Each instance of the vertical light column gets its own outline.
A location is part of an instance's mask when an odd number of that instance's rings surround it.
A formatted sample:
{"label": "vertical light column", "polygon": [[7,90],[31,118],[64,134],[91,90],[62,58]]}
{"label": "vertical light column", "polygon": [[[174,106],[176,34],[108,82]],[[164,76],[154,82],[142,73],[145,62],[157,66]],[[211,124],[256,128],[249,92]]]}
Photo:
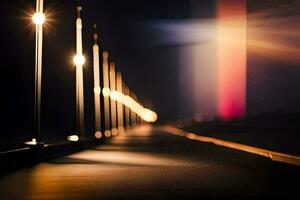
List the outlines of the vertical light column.
{"label": "vertical light column", "polygon": [[[138,117],[139,117],[137,113],[135,113],[135,122],[134,120],[136,126],[137,124],[138,126]],[[139,102],[138,101],[137,97],[133,92],[132,97],[135,101],[135,102]]]}
{"label": "vertical light column", "polygon": [[82,52],[83,52],[82,47],[82,22],[80,14],[83,7],[79,6],[77,8],[76,30],[76,55],[74,58],[74,62],[76,65],[76,112],[77,110],[76,116],[77,122],[76,122],[80,137],[84,137],[84,97],[83,76],[83,66],[85,62],[85,59]]}
{"label": "vertical light column", "polygon": [[246,11],[246,0],[218,0],[218,66],[218,84],[219,114],[221,118],[227,120],[243,117],[245,113],[246,83]]}
{"label": "vertical light column", "polygon": [[[125,119],[126,125],[125,123],[126,128],[130,128],[130,110],[128,106],[125,106]],[[124,83],[123,82],[124,90],[124,95],[129,95],[129,90],[127,86],[126,87]]]}
{"label": "vertical light column", "polygon": [[[123,118],[123,106],[121,102],[119,100],[117,104],[118,121],[118,130],[121,134],[122,131],[124,131]],[[117,72],[117,91],[120,93],[122,93],[123,89],[123,85],[122,76],[120,72]]]}
{"label": "vertical light column", "polygon": [[36,33],[35,54],[35,102],[34,123],[35,121],[34,133],[32,141],[32,143],[37,144],[35,143],[40,143],[40,126],[41,104],[41,91],[42,69],[42,58],[43,28],[43,24],[45,21],[45,16],[43,13],[43,0],[37,0],[36,3],[36,13],[32,16],[33,21],[36,25]]}
{"label": "vertical light column", "polygon": [[[94,33],[94,37],[93,54],[94,73],[94,100],[95,118],[95,137],[99,139],[100,138],[102,137],[101,128],[101,123],[100,97],[101,90],[100,85],[100,78],[99,59],[99,53],[98,38],[98,34]],[[96,29],[96,25],[94,25],[95,30]]]}
{"label": "vertical light column", "polygon": [[[112,97],[110,102],[111,104],[111,125],[112,127],[111,132],[113,136],[114,136],[118,134],[117,126],[117,122],[116,120],[117,116],[116,111],[117,111],[116,106],[116,102]],[[116,80],[115,69],[115,65],[114,63],[110,63],[110,86],[111,92],[117,91],[116,90]]]}
{"label": "vertical light column", "polygon": [[102,93],[104,97],[104,112],[105,126],[105,130],[104,134],[106,137],[110,137],[111,136],[110,125],[110,111],[109,98],[110,94],[109,81],[108,61],[109,54],[106,50],[104,53],[103,51],[103,83],[104,89],[103,87]]}
{"label": "vertical light column", "polygon": [[[132,109],[130,114],[131,118],[131,127],[135,126],[136,120],[136,114]],[[133,99],[133,94],[129,89],[129,97],[130,95]]]}

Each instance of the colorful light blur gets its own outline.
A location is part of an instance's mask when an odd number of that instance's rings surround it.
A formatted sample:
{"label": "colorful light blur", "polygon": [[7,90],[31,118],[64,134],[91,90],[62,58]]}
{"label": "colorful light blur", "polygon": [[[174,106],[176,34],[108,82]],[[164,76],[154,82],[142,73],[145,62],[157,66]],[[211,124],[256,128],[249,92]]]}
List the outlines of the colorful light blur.
{"label": "colorful light blur", "polygon": [[246,0],[218,0],[218,23],[217,28],[218,36],[217,41],[218,53],[217,57],[218,61],[218,88],[219,114],[222,119],[227,120],[243,117],[245,113],[246,81]]}

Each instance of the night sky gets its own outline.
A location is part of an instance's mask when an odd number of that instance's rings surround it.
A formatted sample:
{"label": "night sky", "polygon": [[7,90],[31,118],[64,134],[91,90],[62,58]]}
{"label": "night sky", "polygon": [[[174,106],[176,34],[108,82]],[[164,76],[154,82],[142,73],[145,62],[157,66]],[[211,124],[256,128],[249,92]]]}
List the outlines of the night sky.
{"label": "night sky", "polygon": [[[101,49],[110,52],[110,60],[116,63],[117,70],[121,71],[125,82],[146,106],[157,112],[160,118],[160,122],[171,121],[182,117],[178,111],[180,107],[178,100],[178,88],[179,66],[177,57],[179,53],[174,46],[159,43],[161,37],[160,33],[151,28],[150,24],[158,24],[162,22],[171,22],[197,18],[202,19],[214,19],[216,2],[209,0],[192,0],[188,1],[180,0],[147,1],[137,0],[129,1],[107,0],[82,0],[83,10],[83,33],[84,53],[87,58],[87,62],[84,68],[86,121],[86,132],[93,134],[93,97],[92,42],[93,24],[97,22]],[[3,129],[1,136],[4,142],[16,137],[20,140],[30,140],[33,127],[34,93],[34,50],[35,28],[31,21],[30,15],[35,11],[35,0],[9,0],[1,3],[0,11],[1,15],[0,25],[1,29],[1,72],[3,109],[2,116]],[[45,28],[44,37],[42,97],[42,134],[46,141],[51,138],[62,139],[75,131],[75,68],[72,62],[72,58],[75,52],[75,33],[76,1],[72,0],[45,0],[45,11],[50,16]],[[298,61],[294,62],[259,55],[249,51],[247,57],[248,82],[247,93],[247,111],[249,115],[278,112],[300,112],[299,102],[300,98],[300,70]],[[255,0],[248,3],[248,13],[254,13],[260,10],[272,10],[272,6],[291,3],[300,1],[289,1]],[[300,14],[289,13],[298,19]],[[295,8],[300,8],[298,3]]]}

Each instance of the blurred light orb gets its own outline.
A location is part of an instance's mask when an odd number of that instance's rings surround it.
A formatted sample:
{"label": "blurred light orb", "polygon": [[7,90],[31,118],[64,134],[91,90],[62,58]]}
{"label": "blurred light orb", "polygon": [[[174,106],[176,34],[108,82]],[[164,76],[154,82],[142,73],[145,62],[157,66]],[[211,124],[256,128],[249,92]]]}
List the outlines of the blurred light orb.
{"label": "blurred light orb", "polygon": [[84,65],[85,61],[85,57],[82,55],[75,55],[73,61],[75,64],[75,65],[79,65],[80,66]]}
{"label": "blurred light orb", "polygon": [[99,87],[95,87],[94,89],[94,93],[99,95],[101,92],[101,88]]}
{"label": "blurred light orb", "polygon": [[37,25],[41,25],[45,22],[46,18],[44,14],[42,13],[35,13],[32,17],[33,22]]}
{"label": "blurred light orb", "polygon": [[79,141],[79,137],[76,135],[70,135],[72,136],[68,136],[68,141],[72,141],[75,142]]}
{"label": "blurred light orb", "polygon": [[95,134],[95,138],[99,139],[102,138],[102,134],[101,131],[96,131]]}
{"label": "blurred light orb", "polygon": [[110,94],[110,98],[113,100],[117,101],[119,97],[119,95],[117,91],[111,91]]}
{"label": "blurred light orb", "polygon": [[148,109],[143,109],[142,114],[142,116],[141,116],[144,121],[148,122],[152,122],[152,123],[157,121],[158,117],[156,113]]}
{"label": "blurred light orb", "polygon": [[106,97],[110,95],[110,89],[108,88],[103,88],[103,91],[102,89],[103,96],[105,96]]}
{"label": "blurred light orb", "polygon": [[106,130],[104,133],[105,137],[108,137],[106,138],[111,137],[111,131],[110,130]]}
{"label": "blurred light orb", "polygon": [[111,132],[112,134],[112,136],[117,136],[118,134],[118,129],[116,128],[112,128]]}

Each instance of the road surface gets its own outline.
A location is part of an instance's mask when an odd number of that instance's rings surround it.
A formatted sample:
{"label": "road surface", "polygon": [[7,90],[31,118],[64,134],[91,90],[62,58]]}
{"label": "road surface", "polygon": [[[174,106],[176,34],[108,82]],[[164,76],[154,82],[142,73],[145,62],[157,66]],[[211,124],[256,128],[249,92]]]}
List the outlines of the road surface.
{"label": "road surface", "polygon": [[295,167],[277,163],[262,157],[209,144],[191,140],[164,132],[158,128],[145,126],[128,132],[113,138],[107,143],[94,148],[38,164],[32,167],[20,170],[0,178],[0,200],[27,199],[37,200],[52,199],[74,200],[81,199],[190,199],[204,197],[211,197],[225,199],[223,197],[241,199],[245,197],[264,197],[273,196],[287,198],[299,198],[299,167]]}

